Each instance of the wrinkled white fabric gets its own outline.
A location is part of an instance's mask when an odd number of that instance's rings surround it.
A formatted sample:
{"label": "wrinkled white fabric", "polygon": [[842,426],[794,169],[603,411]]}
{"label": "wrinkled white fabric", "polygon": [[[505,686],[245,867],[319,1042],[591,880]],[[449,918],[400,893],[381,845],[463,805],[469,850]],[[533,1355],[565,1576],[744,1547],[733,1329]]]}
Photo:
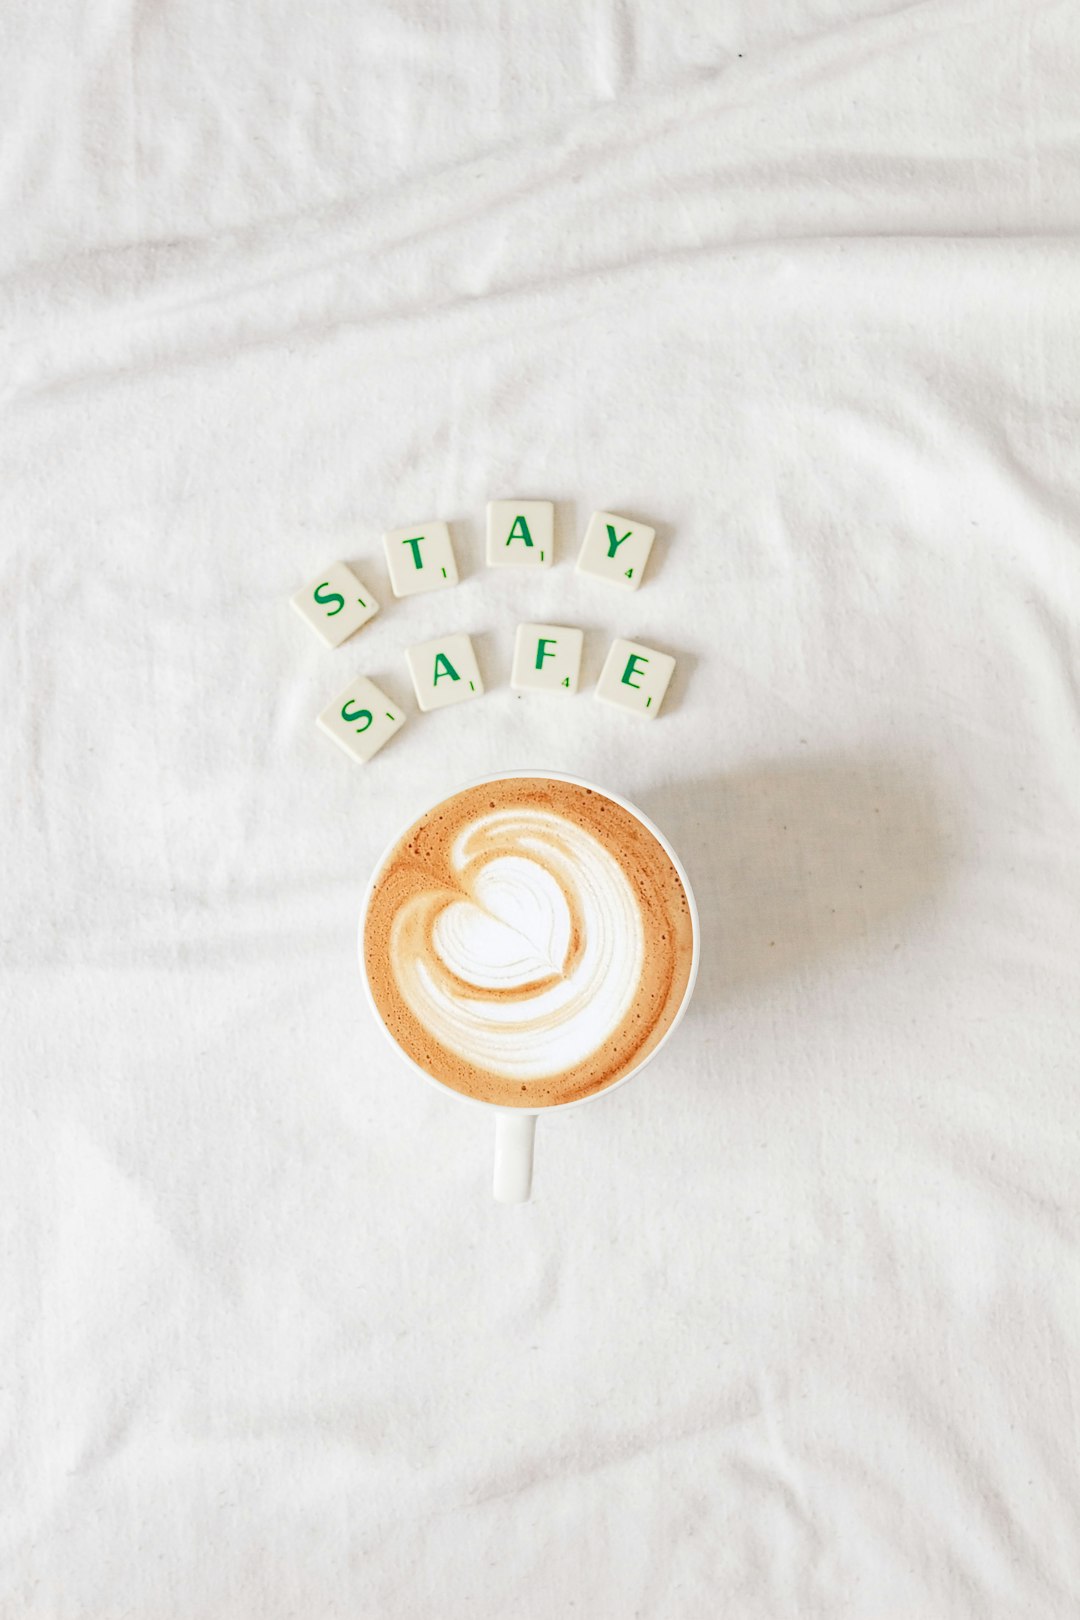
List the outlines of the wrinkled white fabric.
{"label": "wrinkled white fabric", "polygon": [[[0,362],[2,1101],[0,1136],[0,1610],[4,1620],[457,1620],[1069,1617],[1080,1611],[1077,1451],[1080,897],[1080,128],[1078,11],[1033,0],[794,0],[511,6],[492,0],[295,7],[10,0],[0,17]],[[641,1079],[539,1126],[534,1203],[510,1210],[490,1200],[490,1119],[407,1072],[370,1021],[355,968],[358,900],[374,860],[404,819],[467,778],[517,764],[575,771],[636,800],[682,852],[704,913],[702,978],[684,1026]],[[355,640],[329,653],[289,609],[287,595],[333,557],[351,558],[385,606]],[[361,669],[409,709],[406,727],[369,767],[355,767],[312,725],[316,712]],[[558,565],[541,577],[482,566],[483,504],[500,495],[556,500]],[[437,515],[452,522],[463,583],[395,604],[379,557],[381,529]],[[401,648],[448,629],[473,633],[488,695],[430,716],[412,704]],[[514,694],[507,679],[519,619],[585,627],[585,690],[573,700]],[[635,596],[574,576],[575,542],[596,507],[657,524],[648,580]],[[663,715],[642,725],[588,695],[615,633],[679,656]]]}

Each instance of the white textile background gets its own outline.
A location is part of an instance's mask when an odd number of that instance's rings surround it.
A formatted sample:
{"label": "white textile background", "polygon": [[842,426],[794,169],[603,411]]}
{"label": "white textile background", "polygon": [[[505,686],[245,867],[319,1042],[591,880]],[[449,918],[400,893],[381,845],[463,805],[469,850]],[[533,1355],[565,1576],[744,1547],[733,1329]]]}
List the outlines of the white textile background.
{"label": "white textile background", "polygon": [[[0,13],[0,541],[2,545],[2,1116],[0,1136],[0,1615],[5,1620],[472,1620],[1063,1617],[1080,1613],[1078,1092],[1080,955],[1080,13],[1036,0],[797,0],[512,6],[493,0],[291,6],[9,0]],[[401,819],[471,775],[521,764],[579,772],[636,799],[683,852],[704,914],[703,971],[689,1019],[647,1075],[596,1105],[540,1124],[535,1202],[517,1210],[492,1204],[487,1120],[407,1073],[374,1030],[360,996],[353,942],[364,877]],[[514,624],[525,616],[586,627],[586,691],[570,702],[516,696],[507,683]],[[680,657],[666,712],[651,726],[599,706],[587,692],[611,634],[650,640]],[[354,767],[312,726],[315,712],[362,668],[409,708],[408,725],[369,768]],[[452,520],[464,579],[456,591],[395,604],[378,553],[382,528],[435,515]],[[288,594],[334,556],[353,558],[385,609],[352,643],[328,653],[287,607]],[[542,579],[482,567],[483,502],[506,494],[555,499],[560,563]],[[626,597],[574,576],[571,560],[588,512],[604,505],[658,525],[649,582]],[[433,717],[416,714],[400,649],[450,626],[474,633],[489,695]]]}

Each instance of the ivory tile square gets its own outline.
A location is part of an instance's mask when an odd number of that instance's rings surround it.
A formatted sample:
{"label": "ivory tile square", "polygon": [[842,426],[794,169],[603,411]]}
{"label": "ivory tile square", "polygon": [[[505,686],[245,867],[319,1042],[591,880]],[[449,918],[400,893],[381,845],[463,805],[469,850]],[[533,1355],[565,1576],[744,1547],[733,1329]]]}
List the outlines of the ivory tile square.
{"label": "ivory tile square", "polygon": [[458,583],[458,573],[449,528],[446,522],[434,520],[428,522],[389,530],[382,536],[393,592],[397,598],[448,588]]}
{"label": "ivory tile square", "polygon": [[578,628],[545,624],[526,623],[517,626],[511,681],[512,687],[519,690],[536,690],[572,694],[577,692],[584,633]]}
{"label": "ivory tile square", "polygon": [[366,763],[405,724],[405,715],[372,680],[358,675],[317,717],[317,725],[356,761]]}
{"label": "ivory tile square", "polygon": [[551,501],[529,501],[498,500],[487,503],[486,563],[492,567],[514,566],[551,567],[554,556],[554,507]]}
{"label": "ivory tile square", "polygon": [[631,590],[639,589],[655,536],[655,528],[608,512],[596,512],[592,516],[586,530],[576,565],[576,571]]}
{"label": "ivory tile square", "polygon": [[608,653],[594,694],[603,701],[647,718],[656,718],[676,663],[676,658],[642,644],[616,637]]}
{"label": "ivory tile square", "polygon": [[405,654],[421,711],[431,711],[483,695],[484,689],[470,637],[466,633],[444,635],[407,648]]}
{"label": "ivory tile square", "polygon": [[291,597],[291,604],[328,647],[337,647],[379,611],[379,603],[346,562],[338,561],[331,564],[307,585]]}

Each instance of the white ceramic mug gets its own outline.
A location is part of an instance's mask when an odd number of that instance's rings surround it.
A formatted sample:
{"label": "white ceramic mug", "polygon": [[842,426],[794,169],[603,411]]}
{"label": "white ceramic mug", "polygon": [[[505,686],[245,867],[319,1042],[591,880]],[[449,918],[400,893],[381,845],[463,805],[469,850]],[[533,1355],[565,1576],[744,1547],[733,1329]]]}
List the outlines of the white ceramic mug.
{"label": "white ceramic mug", "polygon": [[438,1090],[495,1116],[494,1198],[502,1203],[528,1202],[531,1194],[535,1129],[538,1114],[562,1113],[598,1101],[636,1076],[659,1052],[671,1036],[689,1004],[697,976],[700,951],[700,926],[694,895],[683,866],[667,839],[642,811],[620,795],[565,773],[545,770],[522,770],[494,773],[449,791],[446,798],[493,781],[528,778],[562,781],[586,788],[617,804],[636,818],[654,837],[667,854],[678,875],[686,894],[693,930],[693,954],[684,995],[667,1029],[645,1058],[617,1080],[588,1096],[534,1110],[506,1107],[469,1096],[440,1081],[408,1056],[393,1038],[381,1016],[367,976],[364,951],[364,927],[371,893],[386,863],[406,831],[420,818],[415,815],[396,833],[378,861],[367,886],[361,908],[359,953],[361,973],[368,1002],[377,1023],[400,1058]]}

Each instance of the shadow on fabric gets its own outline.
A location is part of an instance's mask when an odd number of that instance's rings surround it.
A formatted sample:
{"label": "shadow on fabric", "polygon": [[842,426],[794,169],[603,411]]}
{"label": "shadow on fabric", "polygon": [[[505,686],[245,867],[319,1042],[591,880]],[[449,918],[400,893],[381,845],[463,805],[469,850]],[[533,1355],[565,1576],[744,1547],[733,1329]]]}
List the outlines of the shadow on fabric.
{"label": "shadow on fabric", "polygon": [[828,756],[766,764],[751,770],[660,787],[641,802],[681,855],[694,888],[702,924],[701,974],[696,997],[728,997],[734,991],[867,944],[880,949],[883,935],[892,929],[900,941],[902,921],[930,904],[944,886],[948,860],[941,808],[930,778],[921,764],[878,756]]}

